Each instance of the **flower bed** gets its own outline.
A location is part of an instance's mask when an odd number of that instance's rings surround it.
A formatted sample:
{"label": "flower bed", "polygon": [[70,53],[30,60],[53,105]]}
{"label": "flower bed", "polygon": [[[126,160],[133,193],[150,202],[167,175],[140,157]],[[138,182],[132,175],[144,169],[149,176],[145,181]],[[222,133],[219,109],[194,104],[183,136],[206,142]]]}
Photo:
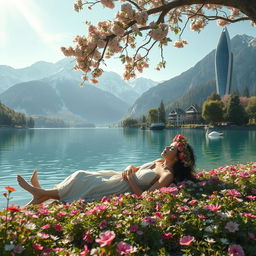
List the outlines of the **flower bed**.
{"label": "flower bed", "polygon": [[[150,193],[146,192],[140,197],[130,194],[115,196],[86,204],[82,201],[78,201],[71,204],[47,204],[21,209],[15,206],[8,207],[0,212],[0,255],[76,255],[80,256],[87,255],[202,255],[256,256],[256,163],[247,163],[249,164],[223,167],[206,172],[197,173],[198,183],[187,182],[176,187],[163,188]],[[12,188],[6,186],[7,192],[3,195],[9,200]]]}

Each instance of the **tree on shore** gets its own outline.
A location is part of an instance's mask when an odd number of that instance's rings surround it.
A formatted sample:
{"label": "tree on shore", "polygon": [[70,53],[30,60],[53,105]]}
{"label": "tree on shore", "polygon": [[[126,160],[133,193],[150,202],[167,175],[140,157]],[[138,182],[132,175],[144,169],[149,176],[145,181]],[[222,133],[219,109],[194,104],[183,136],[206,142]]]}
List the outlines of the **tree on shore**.
{"label": "tree on shore", "polygon": [[256,119],[256,96],[252,97],[249,100],[248,104],[246,108],[246,112],[247,112],[250,119]]}
{"label": "tree on shore", "polygon": [[218,100],[208,100],[203,103],[202,117],[207,121],[211,123],[219,123],[223,121],[224,110],[223,112],[224,105],[223,102],[222,102]]}
{"label": "tree on shore", "polygon": [[159,113],[159,122],[166,123],[166,113],[164,104],[162,100],[161,101],[160,105],[159,107],[159,111],[158,109]]}
{"label": "tree on shore", "polygon": [[137,127],[138,123],[138,120],[134,118],[129,117],[127,118],[124,120],[123,119],[122,125],[124,128],[128,128]]}
{"label": "tree on shore", "polygon": [[[110,0],[94,0],[90,1],[82,0],[76,0],[74,7],[75,11],[80,11],[86,7],[91,11],[96,4],[101,4],[105,7],[111,9],[116,8],[120,9],[112,20],[102,21],[96,25],[92,25],[89,21],[85,22],[88,26],[88,35],[77,36],[74,40],[75,46],[61,49],[65,56],[74,56],[76,59],[76,64],[74,68],[84,72],[83,79],[84,81],[88,80],[88,74],[92,75],[91,83],[97,83],[97,78],[101,76],[103,72],[102,65],[104,65],[106,59],[118,54],[121,61],[125,68],[123,76],[127,80],[135,77],[137,72],[143,72],[144,69],[149,67],[149,54],[153,47],[158,46],[160,53],[159,61],[156,65],[156,69],[160,69],[165,67],[166,63],[163,52],[163,48],[172,42],[174,47],[183,48],[188,42],[182,38],[185,29],[189,26],[192,31],[199,32],[212,21],[216,21],[218,25],[223,26],[241,21],[250,20],[252,25],[256,24],[256,0],[156,0],[152,1],[142,0],[122,0],[118,5],[118,1]],[[173,42],[172,35],[179,36],[179,41]],[[137,39],[142,37],[143,40]]]}
{"label": "tree on shore", "polygon": [[248,122],[248,116],[244,108],[241,104],[240,101],[239,96],[235,95],[231,95],[227,103],[226,108],[226,114],[225,112],[226,120],[229,122],[239,125],[247,124]]}
{"label": "tree on shore", "polygon": [[150,123],[154,123],[159,122],[159,109],[157,108],[153,108],[149,110],[148,113],[148,118],[147,118],[149,123],[152,124]]}

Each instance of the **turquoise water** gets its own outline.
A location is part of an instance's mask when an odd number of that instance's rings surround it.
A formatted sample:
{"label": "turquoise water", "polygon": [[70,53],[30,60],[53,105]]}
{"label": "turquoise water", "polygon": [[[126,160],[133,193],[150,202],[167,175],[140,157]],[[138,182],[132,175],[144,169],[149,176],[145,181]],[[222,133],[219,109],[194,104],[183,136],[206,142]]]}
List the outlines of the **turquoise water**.
{"label": "turquoise water", "polygon": [[[163,148],[170,143],[171,138],[179,133],[186,135],[194,149],[197,159],[197,168],[210,170],[212,168],[237,163],[244,163],[250,161],[256,161],[256,130],[224,130],[224,138],[212,140],[206,139],[204,130],[192,129],[181,129],[157,131],[130,129],[94,128],[90,129],[42,129],[20,130],[0,130],[0,192],[4,191],[3,187],[10,185],[17,189],[13,194],[13,198],[11,202],[22,205],[30,199],[30,194],[19,188],[16,182],[16,174],[21,174],[28,180],[34,168],[38,168],[39,178],[42,186],[46,188],[50,188],[78,169],[93,170],[112,169],[117,171],[121,171],[129,164],[136,165],[140,165],[146,162],[159,158]],[[5,203],[5,198],[1,194],[0,208],[4,207]]]}

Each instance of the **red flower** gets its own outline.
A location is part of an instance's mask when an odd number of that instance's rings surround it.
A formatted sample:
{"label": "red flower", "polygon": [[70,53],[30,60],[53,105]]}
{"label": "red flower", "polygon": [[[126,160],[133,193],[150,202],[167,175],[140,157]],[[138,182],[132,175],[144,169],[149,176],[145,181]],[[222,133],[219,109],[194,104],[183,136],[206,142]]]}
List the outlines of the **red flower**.
{"label": "red flower", "polygon": [[11,211],[12,212],[19,212],[22,210],[18,207],[14,206],[10,206],[6,208],[8,209],[7,210]]}
{"label": "red flower", "polygon": [[4,188],[9,192],[15,192],[17,190],[13,188],[14,187],[8,186]]}

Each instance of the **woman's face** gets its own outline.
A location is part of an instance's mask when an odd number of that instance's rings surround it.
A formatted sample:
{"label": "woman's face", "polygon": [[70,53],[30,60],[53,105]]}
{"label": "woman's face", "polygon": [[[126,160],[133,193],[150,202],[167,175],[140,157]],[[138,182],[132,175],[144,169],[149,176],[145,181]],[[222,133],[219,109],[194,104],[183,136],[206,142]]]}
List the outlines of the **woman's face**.
{"label": "woman's face", "polygon": [[172,161],[176,161],[177,159],[177,142],[173,142],[173,143],[169,145],[171,146],[166,146],[161,154],[161,155],[165,160]]}

